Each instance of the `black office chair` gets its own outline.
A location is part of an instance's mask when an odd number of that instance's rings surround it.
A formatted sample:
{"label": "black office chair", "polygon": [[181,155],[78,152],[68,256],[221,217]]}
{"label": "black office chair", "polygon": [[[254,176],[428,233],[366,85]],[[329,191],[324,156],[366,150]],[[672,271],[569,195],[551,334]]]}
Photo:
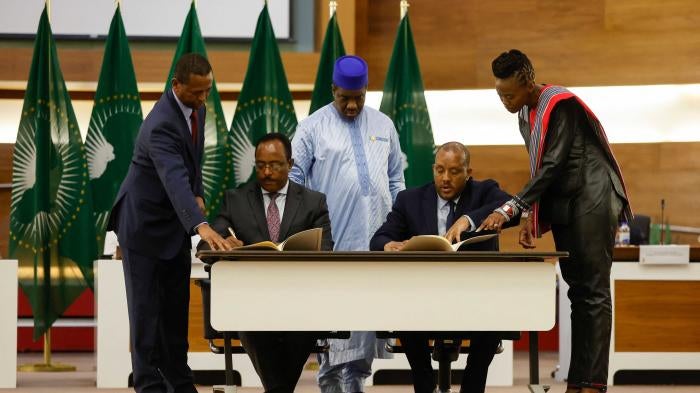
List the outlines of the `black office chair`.
{"label": "black office chair", "polygon": [[644,245],[649,244],[650,224],[650,217],[645,215],[635,215],[629,224],[630,230],[630,245]]}

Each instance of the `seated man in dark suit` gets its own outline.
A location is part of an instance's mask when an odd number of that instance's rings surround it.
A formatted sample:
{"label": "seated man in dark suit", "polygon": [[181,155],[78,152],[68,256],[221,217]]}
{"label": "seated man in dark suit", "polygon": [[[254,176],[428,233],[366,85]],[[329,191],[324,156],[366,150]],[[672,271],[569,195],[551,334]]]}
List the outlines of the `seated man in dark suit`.
{"label": "seated man in dark suit", "polygon": [[[376,232],[370,242],[370,250],[400,251],[407,240],[416,235],[444,235],[450,240],[459,240],[459,236],[468,235],[474,232],[488,215],[512,197],[500,189],[494,180],[477,181],[471,178],[470,158],[468,149],[459,142],[448,142],[438,149],[433,167],[434,182],[420,187],[405,190],[399,193],[386,221]],[[462,380],[460,392],[465,393],[484,392],[488,368],[499,345],[499,339],[489,332],[471,334],[470,352]],[[436,387],[429,352],[428,341],[429,333],[420,332],[398,333],[411,368],[415,393],[432,393]],[[498,240],[495,238],[484,242],[471,244],[481,250],[498,250]],[[452,233],[456,234],[453,239],[449,238]],[[508,225],[515,225],[509,221]]]}
{"label": "seated man in dark suit", "polygon": [[[323,228],[321,249],[329,251],[333,249],[330,221],[325,195],[288,180],[288,174],[293,164],[290,140],[285,135],[277,133],[271,133],[262,137],[257,143],[255,153],[255,165],[256,179],[238,188],[227,191],[219,214],[211,226],[234,247],[265,241],[280,242],[300,231],[316,228]],[[312,334],[303,332],[239,332],[239,337],[259,376],[266,392],[289,393],[293,392],[306,361],[315,344],[316,339]]]}

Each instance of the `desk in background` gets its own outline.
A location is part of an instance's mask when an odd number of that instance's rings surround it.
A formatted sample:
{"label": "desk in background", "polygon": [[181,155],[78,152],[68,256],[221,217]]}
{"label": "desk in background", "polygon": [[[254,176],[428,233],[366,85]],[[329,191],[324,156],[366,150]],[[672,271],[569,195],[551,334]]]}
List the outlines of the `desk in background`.
{"label": "desk in background", "polygon": [[[619,247],[614,250],[611,274],[611,287],[613,310],[613,321],[608,384],[620,383],[626,371],[677,370],[700,370],[700,247],[692,247],[690,251],[691,264],[675,265],[639,265],[639,247]],[[567,286],[559,274],[560,317],[560,368],[555,376],[560,380],[564,379],[568,371],[570,352],[570,304],[566,295]]]}

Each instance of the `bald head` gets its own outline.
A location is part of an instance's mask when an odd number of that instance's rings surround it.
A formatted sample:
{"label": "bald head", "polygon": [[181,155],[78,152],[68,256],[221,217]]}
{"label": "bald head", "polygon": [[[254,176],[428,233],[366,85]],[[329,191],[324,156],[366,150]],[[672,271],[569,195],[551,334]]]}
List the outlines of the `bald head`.
{"label": "bald head", "polygon": [[450,152],[456,154],[461,155],[463,164],[465,168],[468,168],[470,163],[470,155],[469,151],[465,145],[459,142],[454,141],[448,142],[442,145],[437,149],[436,153],[436,157],[442,151]]}

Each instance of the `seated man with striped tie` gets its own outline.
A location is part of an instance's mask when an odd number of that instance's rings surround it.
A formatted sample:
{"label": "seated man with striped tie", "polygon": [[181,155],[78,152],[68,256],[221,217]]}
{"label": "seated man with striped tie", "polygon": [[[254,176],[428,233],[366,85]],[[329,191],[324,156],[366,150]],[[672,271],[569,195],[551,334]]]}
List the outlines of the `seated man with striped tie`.
{"label": "seated man with striped tie", "polygon": [[[258,140],[255,149],[255,179],[235,189],[227,190],[219,213],[211,226],[234,247],[265,241],[281,242],[295,233],[314,228],[323,228],[321,250],[331,251],[333,247],[330,222],[325,195],[288,180],[288,174],[293,164],[290,139],[279,133],[269,133]],[[317,340],[313,334],[301,332],[239,332],[239,337],[259,376],[266,392],[293,392],[305,364]]]}
{"label": "seated man with striped tie", "polygon": [[[460,142],[448,142],[438,148],[433,166],[434,182],[400,192],[385,222],[376,232],[370,242],[370,249],[374,251],[400,251],[407,240],[416,235],[442,235],[453,242],[474,232],[488,215],[512,197],[501,189],[494,180],[477,181],[471,178],[470,155],[468,149]],[[499,345],[499,339],[489,333],[473,333],[470,345],[470,352],[462,380],[460,393],[484,392],[489,366]],[[428,347],[429,332],[411,332],[398,334],[410,365],[415,393],[432,393],[436,387]],[[469,245],[470,250],[498,250],[498,238]],[[516,225],[508,221],[508,226]]]}

